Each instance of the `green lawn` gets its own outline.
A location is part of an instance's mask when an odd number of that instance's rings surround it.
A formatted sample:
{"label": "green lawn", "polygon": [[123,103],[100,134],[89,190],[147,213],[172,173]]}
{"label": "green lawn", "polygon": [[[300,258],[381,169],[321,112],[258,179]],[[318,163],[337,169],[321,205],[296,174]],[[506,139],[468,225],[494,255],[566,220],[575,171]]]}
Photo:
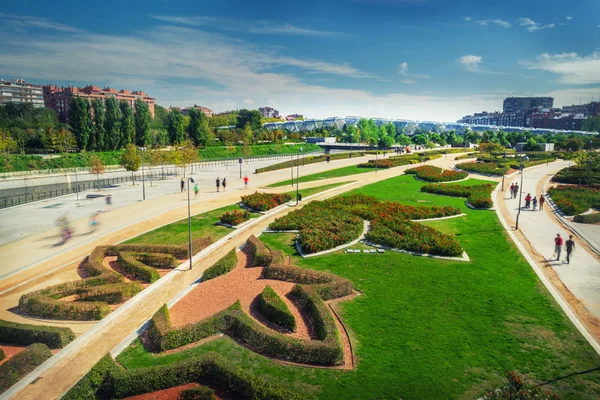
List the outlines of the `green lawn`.
{"label": "green lawn", "polygon": [[[281,383],[299,391],[304,397],[330,399],[473,399],[504,382],[503,371],[517,370],[536,383],[566,377],[543,387],[556,391],[562,399],[600,399],[600,371],[564,377],[571,374],[599,367],[600,358],[572,325],[539,281],[531,268],[509,240],[494,212],[467,209],[463,199],[418,192],[423,183],[410,176],[399,176],[358,189],[354,191],[408,204],[453,206],[461,209],[467,216],[426,223],[442,231],[454,233],[471,259],[470,263],[436,260],[392,252],[381,254],[345,254],[340,252],[307,259],[298,258],[292,244],[294,235],[265,234],[260,237],[269,247],[294,255],[294,263],[303,267],[330,272],[352,280],[364,295],[340,305],[342,317],[353,338],[358,362],[357,370],[351,372],[335,370],[284,366],[252,352],[225,337],[198,347],[169,355],[155,356],[145,352],[138,341],[119,356],[119,361],[128,369],[165,363],[214,349],[247,370],[254,370],[274,383]],[[471,185],[482,181],[468,180],[458,184]]]}
{"label": "green lawn", "polygon": [[[356,166],[348,166],[340,168],[304,176],[301,175],[299,180],[301,184],[302,183],[316,181],[320,180],[340,177],[344,176],[353,175],[371,172],[375,172],[374,169],[366,168],[360,168]],[[287,180],[266,186],[269,187],[274,187],[291,186],[291,180]],[[295,186],[296,180],[295,176],[293,181]],[[296,173],[294,169],[294,177]]]}
{"label": "green lawn", "polygon": [[[330,189],[351,183],[356,181],[345,181],[343,182],[335,183],[331,184],[318,186],[309,188],[300,189],[299,192],[302,196],[304,198],[321,192]],[[296,191],[294,190],[285,193],[292,195],[295,198]]]}

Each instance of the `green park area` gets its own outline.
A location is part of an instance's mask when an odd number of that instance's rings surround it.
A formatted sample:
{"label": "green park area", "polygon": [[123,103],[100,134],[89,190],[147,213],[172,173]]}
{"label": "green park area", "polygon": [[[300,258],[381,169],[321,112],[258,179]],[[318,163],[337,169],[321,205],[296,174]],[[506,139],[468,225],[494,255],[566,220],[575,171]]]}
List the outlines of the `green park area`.
{"label": "green park area", "polygon": [[[566,317],[513,244],[493,211],[468,209],[463,198],[437,195],[420,191],[425,183],[404,175],[356,189],[352,194],[365,194],[386,201],[394,201],[411,206],[447,206],[460,209],[466,215],[444,220],[421,223],[454,237],[470,257],[470,262],[444,260],[388,251],[382,254],[351,254],[340,251],[312,258],[300,258],[293,245],[295,234],[263,234],[259,239],[270,249],[291,256],[293,264],[304,269],[328,272],[351,281],[362,295],[338,304],[337,308],[353,342],[357,364],[355,371],[285,365],[251,351],[226,336],[198,346],[167,354],[149,353],[138,339],[118,357],[118,362],[128,370],[165,365],[216,352],[241,370],[298,393],[300,398],[341,399],[346,398],[459,399],[478,398],[505,384],[504,371],[517,371],[528,381],[554,392],[562,399],[595,399],[600,397],[600,358]],[[466,187],[487,182],[470,179],[456,184]]]}
{"label": "green park area", "polygon": [[[327,179],[353,175],[365,173],[370,172],[374,172],[372,169],[361,168],[357,166],[348,166],[344,167],[335,169],[321,172],[304,176],[300,176],[299,182],[304,183]],[[277,187],[290,186],[292,185],[292,179],[283,181],[267,186],[273,188]],[[296,178],[294,178],[293,183],[295,186],[296,182]]]}

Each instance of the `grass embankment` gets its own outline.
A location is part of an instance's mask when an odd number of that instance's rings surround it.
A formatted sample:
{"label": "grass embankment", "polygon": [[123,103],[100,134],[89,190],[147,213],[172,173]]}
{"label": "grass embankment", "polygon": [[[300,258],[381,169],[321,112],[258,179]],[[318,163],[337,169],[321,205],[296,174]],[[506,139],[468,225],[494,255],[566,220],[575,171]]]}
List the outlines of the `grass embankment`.
{"label": "grass embankment", "polygon": [[[299,182],[303,183],[339,177],[359,174],[371,172],[375,172],[372,169],[360,168],[357,166],[348,166],[340,168],[308,175],[304,176],[300,176]],[[293,180],[289,179],[284,181],[278,182],[274,184],[268,185],[267,187],[273,188],[292,185],[292,181]],[[294,178],[293,183],[295,186],[296,182],[296,178]]]}
{"label": "grass embankment", "polygon": [[[99,157],[105,166],[115,165],[119,165],[123,150],[116,151],[78,153],[72,154],[65,154],[55,158],[45,158],[35,155],[19,155],[15,154],[7,155],[0,155],[0,173],[21,171],[72,168],[88,168],[90,165],[90,159],[95,156]],[[199,161],[206,160],[213,160],[244,157],[254,157],[283,154],[297,154],[299,147],[296,145],[279,145],[267,144],[267,145],[239,146],[228,146],[210,147],[198,150]],[[302,143],[303,153],[318,151],[322,150],[320,146],[312,144]]]}
{"label": "grass embankment", "polygon": [[[340,252],[308,259],[299,258],[292,244],[295,235],[275,234],[264,235],[260,238],[270,247],[294,256],[294,262],[299,266],[329,272],[351,280],[364,295],[338,305],[340,313],[354,340],[358,362],[356,371],[345,371],[283,366],[242,347],[226,337],[173,354],[158,356],[145,352],[138,341],[118,358],[127,369],[168,363],[197,354],[215,351],[242,367],[299,392],[306,398],[337,399],[343,398],[464,399],[476,398],[505,383],[504,370],[517,370],[536,383],[559,379],[543,388],[554,389],[562,399],[595,399],[600,397],[600,371],[574,374],[598,368],[600,358],[573,326],[541,284],[533,271],[508,238],[494,212],[467,209],[464,199],[419,192],[422,183],[409,176],[400,176],[360,188],[354,191],[411,205],[435,205],[461,208],[465,216],[447,220],[424,223],[445,233],[454,233],[472,260],[468,263],[437,260],[392,252],[381,254],[345,254]],[[480,180],[467,180],[457,184],[468,185],[486,183]]]}

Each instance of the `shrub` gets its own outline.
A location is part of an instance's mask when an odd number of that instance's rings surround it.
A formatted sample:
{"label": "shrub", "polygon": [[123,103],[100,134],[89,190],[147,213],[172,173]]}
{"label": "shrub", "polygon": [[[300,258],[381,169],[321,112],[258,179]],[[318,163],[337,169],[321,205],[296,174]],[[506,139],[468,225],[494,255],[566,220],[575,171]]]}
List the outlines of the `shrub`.
{"label": "shrub", "polygon": [[265,267],[269,265],[271,261],[271,255],[270,250],[266,248],[267,247],[252,234],[248,239],[246,243],[253,258],[252,267],[261,266]]}
{"label": "shrub", "polygon": [[467,163],[457,164],[456,167],[463,170],[476,173],[490,175],[501,176],[507,173],[509,169],[508,167],[502,164],[495,162],[489,162],[487,163]]}
{"label": "shrub", "polygon": [[[300,164],[305,165],[315,163],[325,162],[327,155],[320,155],[318,156],[312,156],[306,157],[302,159],[296,160],[298,159],[291,160],[261,168],[255,169],[256,174],[260,173],[283,169],[289,168]],[[344,159],[363,156],[365,152],[356,152],[352,153],[337,153],[329,155],[330,160],[335,160]]]}
{"label": "shrub", "polygon": [[280,205],[284,204],[292,199],[291,195],[287,194],[271,193],[264,193],[256,192],[253,194],[241,196],[241,201],[248,207],[255,210],[260,211],[267,211]]}
{"label": "shrub", "polygon": [[222,258],[204,272],[202,276],[202,280],[206,281],[228,273],[236,267],[238,259],[237,258],[237,253],[235,248],[234,248]]}
{"label": "shrub", "polygon": [[137,260],[135,256],[136,253],[126,252],[118,252],[118,257],[117,261],[120,267],[134,278],[148,283],[152,283],[160,279],[160,275],[157,270]]}
{"label": "shrub", "polygon": [[583,166],[581,167],[576,165],[561,170],[552,177],[552,182],[581,185],[586,184],[594,186],[600,185],[600,170],[596,168],[592,168],[588,171],[587,167]]}
{"label": "shrub", "polygon": [[179,395],[178,400],[213,400],[217,398],[214,395],[214,390],[208,387],[204,386],[199,386],[201,387],[196,387],[183,390]]}
{"label": "shrub", "polygon": [[[553,162],[555,159],[551,157],[545,157],[547,158],[532,159],[529,160],[531,161],[524,161],[523,163],[523,167],[526,168],[538,165],[547,164],[545,163]],[[520,168],[520,162],[514,162],[509,164],[512,169],[519,170]],[[531,154],[530,157],[531,158]]]}
{"label": "shrub", "polygon": [[600,223],[600,213],[593,213],[595,214],[577,215],[573,218],[575,222],[582,223],[591,224]]}
{"label": "shrub", "polygon": [[569,215],[579,214],[588,210],[593,207],[600,207],[600,189],[584,186],[571,186],[559,185],[548,190],[548,193],[553,201],[564,214]]}
{"label": "shrub", "polygon": [[60,399],[63,400],[97,399],[97,393],[107,386],[106,378],[112,373],[116,373],[119,369],[119,368],[108,353],[83,377]]}
{"label": "shrub", "polygon": [[0,361],[4,359],[5,357],[6,359],[6,355],[2,349],[0,347]]}
{"label": "shrub", "polygon": [[416,168],[412,168],[405,171],[406,174],[414,174],[418,178],[422,180],[433,182],[443,182],[460,180],[468,177],[467,173],[459,171],[447,170],[443,170],[438,167],[426,165],[427,166],[421,166]]}
{"label": "shrub", "polygon": [[50,349],[45,344],[39,343],[33,343],[24,350],[5,362],[0,367],[0,393],[4,392],[37,367],[52,356]]}
{"label": "shrub", "polygon": [[294,317],[285,303],[271,287],[266,285],[260,296],[259,307],[260,313],[269,321],[290,331],[295,332],[296,328],[296,322]]}
{"label": "shrub", "polygon": [[456,197],[466,197],[469,204],[476,208],[490,208],[494,206],[491,198],[491,193],[496,185],[490,184],[485,184],[466,186],[451,184],[428,184],[422,186],[420,190],[425,192]]}
{"label": "shrub", "polygon": [[220,215],[219,219],[221,223],[228,224],[234,226],[238,225],[250,219],[250,212],[243,210],[233,210],[231,211],[227,211]]}
{"label": "shrub", "polygon": [[62,348],[70,342],[75,339],[75,335],[71,329],[66,327],[54,327],[48,326],[23,324],[2,320],[0,320],[0,336],[3,342],[20,345],[29,345],[35,343],[43,343],[52,348]]}
{"label": "shrub", "polygon": [[48,288],[41,291],[26,294],[21,297],[19,301],[19,309],[31,315],[46,318],[50,318],[68,320],[100,320],[110,313],[111,310],[108,304],[101,302],[66,302],[53,299],[49,297]]}
{"label": "shrub", "polygon": [[519,375],[513,372],[506,372],[505,375],[508,381],[508,384],[492,391],[480,398],[482,400],[498,400],[502,399],[525,400],[549,400],[558,399],[557,395],[548,390],[543,389],[537,385],[533,385],[527,382]]}

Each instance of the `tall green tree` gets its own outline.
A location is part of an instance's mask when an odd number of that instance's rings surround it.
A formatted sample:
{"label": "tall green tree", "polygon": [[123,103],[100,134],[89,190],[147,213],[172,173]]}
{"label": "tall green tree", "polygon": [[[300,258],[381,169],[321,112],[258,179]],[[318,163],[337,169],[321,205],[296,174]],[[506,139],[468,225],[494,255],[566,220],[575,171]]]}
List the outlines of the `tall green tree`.
{"label": "tall green tree", "polygon": [[169,114],[168,121],[168,125],[167,132],[168,130],[169,139],[172,144],[181,143],[185,138],[184,120],[183,116],[177,109],[173,109]]}
{"label": "tall green tree", "polygon": [[252,130],[262,129],[261,118],[261,113],[257,110],[253,110],[243,109],[238,111],[236,127],[241,129],[245,128],[245,126],[249,124]]}
{"label": "tall green tree", "polygon": [[119,106],[121,113],[121,132],[119,146],[122,147],[130,143],[133,143],[134,137],[134,127],[135,129],[134,121],[133,112],[128,102],[121,99]]}
{"label": "tall green tree", "polygon": [[132,171],[132,185],[136,184],[135,183],[135,179],[134,172],[140,168],[142,160],[141,156],[136,146],[131,143],[127,145],[120,161],[120,165],[128,171]]}
{"label": "tall green tree", "polygon": [[106,148],[110,150],[117,150],[121,144],[121,124],[122,114],[117,100],[113,97],[108,97],[105,102],[106,110],[106,115],[104,123]]}
{"label": "tall green tree", "polygon": [[196,146],[201,146],[205,147],[210,142],[214,140],[214,136],[208,122],[208,119],[204,113],[199,110],[193,109],[189,111],[190,122],[188,128],[188,132],[189,136],[193,141]]}
{"label": "tall green tree", "polygon": [[155,116],[152,124],[153,128],[158,129],[166,129],[168,125],[169,111],[165,108],[157,104],[155,104],[154,108]]}
{"label": "tall green tree", "polygon": [[134,117],[135,123],[135,141],[138,146],[149,146],[151,143],[151,135],[150,130],[151,120],[151,116],[148,104],[144,102],[139,98],[135,101],[135,113]]}
{"label": "tall green tree", "polygon": [[92,127],[90,113],[90,109],[88,101],[77,96],[70,100],[68,123],[72,128],[74,130],[78,145],[81,150],[90,150],[90,138],[92,131]]}
{"label": "tall green tree", "polygon": [[104,102],[100,99],[92,99],[91,105],[93,112],[93,139],[94,147],[97,151],[101,151],[106,150],[105,133],[105,129],[104,125],[105,119],[105,107]]}
{"label": "tall green tree", "polygon": [[596,132],[600,133],[600,116],[593,116],[595,117],[590,117],[585,120],[582,125],[582,130],[592,132]]}

